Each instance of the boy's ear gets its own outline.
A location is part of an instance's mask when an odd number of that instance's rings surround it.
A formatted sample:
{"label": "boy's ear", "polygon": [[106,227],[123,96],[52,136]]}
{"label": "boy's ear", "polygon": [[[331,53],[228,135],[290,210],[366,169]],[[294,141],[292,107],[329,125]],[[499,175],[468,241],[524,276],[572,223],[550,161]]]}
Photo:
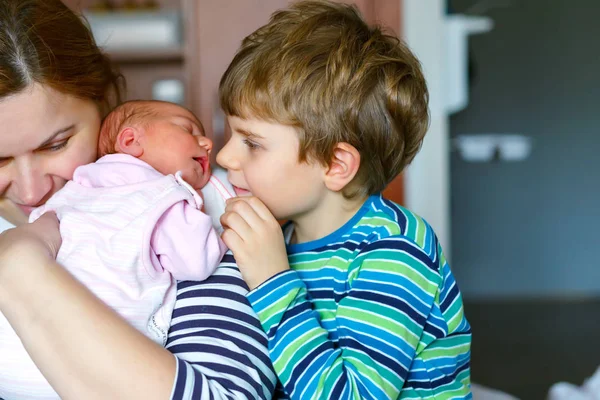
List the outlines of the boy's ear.
{"label": "boy's ear", "polygon": [[325,184],[328,189],[337,192],[342,190],[355,178],[360,166],[360,154],[354,146],[344,142],[340,142],[334,147],[333,158],[327,171],[325,177]]}
{"label": "boy's ear", "polygon": [[141,157],[143,154],[143,148],[140,142],[140,138],[142,133],[139,129],[132,127],[126,127],[118,134],[115,145],[115,149],[117,152],[127,154],[137,158]]}

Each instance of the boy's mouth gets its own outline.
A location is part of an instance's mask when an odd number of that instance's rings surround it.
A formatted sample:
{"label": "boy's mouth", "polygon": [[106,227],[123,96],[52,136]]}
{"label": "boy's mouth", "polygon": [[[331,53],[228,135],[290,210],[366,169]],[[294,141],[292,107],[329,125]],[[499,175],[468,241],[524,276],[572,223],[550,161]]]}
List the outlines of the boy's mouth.
{"label": "boy's mouth", "polygon": [[251,192],[245,189],[232,185],[237,196],[250,196],[252,195]]}

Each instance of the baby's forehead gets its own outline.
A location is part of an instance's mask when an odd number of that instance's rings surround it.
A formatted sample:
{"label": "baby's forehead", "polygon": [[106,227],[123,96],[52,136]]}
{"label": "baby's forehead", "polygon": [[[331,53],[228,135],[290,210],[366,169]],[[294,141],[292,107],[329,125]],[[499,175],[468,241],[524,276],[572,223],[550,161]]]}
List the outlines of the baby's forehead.
{"label": "baby's forehead", "polygon": [[147,104],[150,108],[158,114],[164,116],[168,116],[188,118],[197,124],[202,126],[199,120],[192,112],[185,108],[176,104],[170,103],[156,102]]}

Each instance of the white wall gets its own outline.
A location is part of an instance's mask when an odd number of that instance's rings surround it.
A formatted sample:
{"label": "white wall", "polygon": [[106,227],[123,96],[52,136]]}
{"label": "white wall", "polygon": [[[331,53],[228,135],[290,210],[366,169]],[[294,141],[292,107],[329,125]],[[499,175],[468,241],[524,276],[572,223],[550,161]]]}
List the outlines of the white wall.
{"label": "white wall", "polygon": [[450,253],[450,202],[449,181],[450,177],[449,152],[449,129],[448,117],[444,109],[443,77],[444,59],[444,26],[445,6],[443,0],[403,0],[403,38],[421,61],[428,84],[430,96],[431,125],[424,142],[423,148],[405,173],[405,202],[407,207],[427,220],[437,233],[447,258]]}

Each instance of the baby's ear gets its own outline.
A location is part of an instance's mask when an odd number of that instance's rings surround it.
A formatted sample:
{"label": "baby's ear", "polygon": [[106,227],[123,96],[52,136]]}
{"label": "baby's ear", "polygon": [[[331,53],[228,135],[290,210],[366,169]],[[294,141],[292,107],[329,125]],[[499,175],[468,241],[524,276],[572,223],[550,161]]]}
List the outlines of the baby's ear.
{"label": "baby's ear", "polygon": [[344,189],[354,178],[358,172],[361,160],[360,154],[354,146],[344,142],[339,142],[335,147],[333,153],[333,159],[331,160],[329,168],[326,173],[325,179],[325,183],[328,189],[334,191],[338,192]]}
{"label": "baby's ear", "polygon": [[117,136],[115,146],[115,150],[119,153],[127,154],[137,158],[141,157],[143,154],[143,148],[139,140],[142,133],[139,129],[132,127],[125,127]]}

